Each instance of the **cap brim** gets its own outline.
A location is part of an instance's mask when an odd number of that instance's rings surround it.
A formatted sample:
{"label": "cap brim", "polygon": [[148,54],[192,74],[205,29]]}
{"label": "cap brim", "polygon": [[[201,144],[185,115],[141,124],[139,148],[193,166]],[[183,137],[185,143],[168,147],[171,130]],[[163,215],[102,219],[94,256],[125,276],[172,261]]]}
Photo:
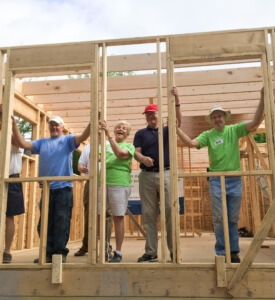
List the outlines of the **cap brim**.
{"label": "cap brim", "polygon": [[[226,121],[230,120],[231,116],[231,111],[229,110],[225,111],[222,111],[226,114],[225,121]],[[211,114],[210,114],[206,116],[205,115],[205,119],[211,126],[213,123],[211,118]]]}

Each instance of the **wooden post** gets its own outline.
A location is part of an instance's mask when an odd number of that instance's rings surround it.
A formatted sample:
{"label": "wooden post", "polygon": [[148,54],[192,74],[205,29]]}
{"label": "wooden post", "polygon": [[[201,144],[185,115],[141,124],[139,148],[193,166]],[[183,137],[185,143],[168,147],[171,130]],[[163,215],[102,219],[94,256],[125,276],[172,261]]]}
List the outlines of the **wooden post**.
{"label": "wooden post", "polygon": [[230,294],[233,295],[240,285],[248,270],[259,250],[269,231],[271,227],[274,222],[275,208],[275,197],[274,193],[275,185],[275,175],[274,141],[274,131],[272,131],[272,121],[270,109],[271,109],[270,102],[271,101],[269,93],[270,91],[270,86],[272,86],[272,82],[269,75],[268,70],[268,64],[265,52],[262,56],[262,65],[264,81],[265,95],[264,99],[265,107],[266,134],[268,146],[270,168],[271,168],[273,175],[271,181],[272,189],[273,191],[272,202],[263,220],[254,236],[250,246],[245,255],[240,265],[237,270],[234,274],[229,283],[227,289]]}
{"label": "wooden post", "polygon": [[[105,249],[106,239],[105,235],[106,205],[106,135],[104,130],[101,130],[101,166],[100,175],[101,179],[100,192],[100,235],[99,244],[100,242],[99,251],[99,260],[102,265],[105,261]],[[102,48],[102,78],[101,97],[102,95],[101,102],[101,121],[107,120],[107,50],[106,45],[107,44],[103,43]]]}
{"label": "wooden post", "polygon": [[224,256],[215,256],[216,275],[217,277],[217,287],[226,287],[227,285],[226,269],[225,258]]}
{"label": "wooden post", "polygon": [[229,234],[228,220],[227,207],[226,193],[225,180],[225,176],[221,176],[220,179],[221,188],[222,202],[223,223],[224,234],[225,252],[226,263],[229,264],[231,261],[230,251]]}
{"label": "wooden post", "polygon": [[170,169],[171,167],[170,176],[171,180],[170,184],[171,190],[170,189],[171,199],[171,207],[172,223],[173,245],[173,262],[181,262],[180,240],[179,211],[178,188],[178,173],[177,152],[177,148],[175,146],[177,142],[176,135],[176,124],[175,101],[175,97],[171,95],[171,90],[174,85],[174,63],[170,55],[170,41],[168,37],[166,40],[167,64],[167,90],[168,110],[169,120],[168,118],[169,134],[169,140],[170,162]]}
{"label": "wooden post", "polygon": [[90,133],[91,133],[90,137],[93,142],[90,146],[90,161],[89,184],[89,221],[88,230],[89,234],[88,239],[88,263],[96,263],[97,255],[97,219],[98,215],[97,210],[97,202],[98,195],[97,191],[98,185],[98,127],[98,89],[99,79],[98,81],[99,73],[99,48],[97,43],[95,46],[95,63],[91,67],[92,76],[91,79],[91,95],[90,104],[91,108],[90,113]]}
{"label": "wooden post", "polygon": [[[242,176],[243,190],[243,194],[241,206],[241,215],[242,225],[238,225],[242,227],[247,227],[247,228],[250,232],[252,229],[249,221],[248,212],[247,189],[246,178]],[[242,171],[245,171],[245,158],[243,158],[242,157],[241,162]]]}
{"label": "wooden post", "polygon": [[41,215],[40,232],[40,237],[39,256],[39,264],[45,264],[46,260],[46,251],[47,241],[48,221],[49,201],[49,191],[50,185],[48,181],[44,180],[43,183],[42,203]]}
{"label": "wooden post", "polygon": [[[261,222],[260,211],[259,203],[257,198],[256,185],[256,181],[254,176],[249,176],[249,181],[250,187],[249,187],[251,198],[252,213],[253,227],[253,233],[255,233],[260,225]],[[248,161],[249,171],[254,170],[254,159],[253,150],[248,138],[248,143],[247,147],[248,153]]]}
{"label": "wooden post", "polygon": [[158,112],[158,134],[159,156],[159,165],[160,173],[159,171],[160,181],[160,208],[161,216],[160,214],[161,220],[161,262],[166,262],[166,233],[167,235],[166,229],[166,225],[165,221],[166,217],[165,206],[164,180],[164,161],[163,146],[162,148],[163,142],[163,126],[162,117],[163,113],[162,108],[162,94],[161,61],[160,42],[158,38],[156,47],[157,55],[157,92],[158,98],[157,96]]}
{"label": "wooden post", "polygon": [[62,283],[62,255],[60,254],[54,254],[52,257],[52,284],[58,284]]}
{"label": "wooden post", "polygon": [[[27,230],[26,244],[26,248],[32,248],[34,243],[34,237],[35,219],[36,203],[36,199],[38,187],[38,183],[34,182],[30,182],[29,185],[29,194],[28,209]],[[31,161],[30,159],[30,176],[33,177],[37,177],[38,173],[38,158],[33,156]],[[39,137],[41,119],[40,117],[40,113],[38,110],[37,115],[38,124],[32,126],[32,139],[37,140]]]}
{"label": "wooden post", "polygon": [[[1,133],[0,162],[1,160],[0,169],[0,226],[0,256],[2,259],[4,243],[5,225],[6,218],[7,198],[7,191],[8,185],[4,182],[4,178],[9,177],[9,167],[11,142],[11,132],[12,130],[11,117],[13,109],[14,89],[14,74],[10,71],[9,66],[10,51],[8,49],[8,54],[6,66],[5,87],[4,95],[2,103],[3,104],[2,111],[1,129]],[[4,64],[3,63],[3,54],[1,53],[0,65]],[[0,88],[3,88],[2,82],[2,78],[0,78],[1,83]],[[2,66],[1,68],[1,74],[2,72]]]}
{"label": "wooden post", "polygon": [[[17,250],[22,250],[24,247],[25,230],[26,218],[26,214],[22,214],[18,216],[18,220],[17,237]],[[29,171],[29,158],[25,158],[27,157],[23,158],[22,159],[22,172],[21,170],[22,177],[28,177]],[[30,183],[28,182],[24,182],[23,184],[23,188],[24,202],[28,197],[28,192]]]}

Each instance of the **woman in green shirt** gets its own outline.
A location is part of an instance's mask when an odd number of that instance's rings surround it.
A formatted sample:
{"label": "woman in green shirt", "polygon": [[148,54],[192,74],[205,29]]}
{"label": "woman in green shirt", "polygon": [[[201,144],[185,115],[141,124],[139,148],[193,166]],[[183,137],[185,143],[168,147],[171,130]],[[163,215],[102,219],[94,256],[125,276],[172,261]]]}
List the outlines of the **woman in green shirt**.
{"label": "woman in green shirt", "polygon": [[134,155],[135,149],[133,145],[126,142],[125,141],[131,130],[131,124],[127,121],[120,121],[115,125],[113,133],[114,137],[111,134],[105,121],[101,123],[101,129],[105,130],[106,136],[109,140],[109,144],[106,144],[106,206],[110,208],[113,216],[115,230],[116,248],[113,257],[110,262],[120,262],[122,258],[121,248],[124,237],[124,217],[126,213],[129,198],[131,191],[131,161]]}

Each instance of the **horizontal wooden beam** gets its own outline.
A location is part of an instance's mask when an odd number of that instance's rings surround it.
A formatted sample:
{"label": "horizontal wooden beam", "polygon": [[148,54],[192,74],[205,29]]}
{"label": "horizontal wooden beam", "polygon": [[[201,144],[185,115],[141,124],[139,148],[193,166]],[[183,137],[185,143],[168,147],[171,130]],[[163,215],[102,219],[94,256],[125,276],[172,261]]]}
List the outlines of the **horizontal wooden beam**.
{"label": "horizontal wooden beam", "polygon": [[32,70],[33,69],[39,69],[57,67],[57,66],[61,67],[68,68],[72,65],[86,65],[94,63],[95,51],[95,45],[92,43],[80,44],[76,43],[71,45],[52,45],[11,49],[10,53],[9,68],[15,72],[24,69]]}
{"label": "horizontal wooden beam", "polygon": [[[250,68],[242,68],[218,70],[197,71],[191,72],[175,72],[175,81],[177,86],[186,87],[191,87],[207,85],[212,85],[236,83],[257,83],[262,82],[262,72],[260,67],[252,67]],[[81,79],[53,80],[48,80],[29,82],[24,82],[22,85],[22,93],[27,96],[72,93],[81,93],[90,92],[91,88],[91,81],[88,77]],[[150,75],[123,76],[115,77],[108,77],[107,87],[109,91],[148,89],[156,88],[156,77],[155,73]],[[166,75],[162,74],[163,89],[166,87]]]}

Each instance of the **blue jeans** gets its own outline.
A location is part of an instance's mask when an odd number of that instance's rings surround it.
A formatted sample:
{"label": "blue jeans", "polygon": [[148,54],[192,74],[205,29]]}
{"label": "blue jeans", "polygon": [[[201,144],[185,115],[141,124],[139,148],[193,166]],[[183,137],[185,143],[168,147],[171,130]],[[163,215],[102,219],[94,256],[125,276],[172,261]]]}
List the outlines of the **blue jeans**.
{"label": "blue jeans", "polygon": [[[239,253],[239,241],[238,224],[241,204],[242,196],[242,181],[241,177],[225,177],[226,198],[228,219],[229,232],[230,248],[230,252],[234,252]],[[214,230],[216,238],[215,250],[217,255],[224,255],[225,253],[224,233],[223,226],[222,203],[220,180],[220,177],[209,177],[209,187],[211,202],[212,209]]]}
{"label": "blue jeans", "polygon": [[[47,239],[46,254],[49,258],[54,254],[61,254],[64,256],[68,255],[69,249],[65,247],[69,239],[70,229],[70,224],[72,212],[73,202],[73,195],[71,187],[64,187],[66,188],[54,189],[50,189],[49,205],[48,216],[48,224]],[[37,227],[39,236],[40,234],[40,230],[41,216]],[[40,201],[40,210],[42,206]]]}

